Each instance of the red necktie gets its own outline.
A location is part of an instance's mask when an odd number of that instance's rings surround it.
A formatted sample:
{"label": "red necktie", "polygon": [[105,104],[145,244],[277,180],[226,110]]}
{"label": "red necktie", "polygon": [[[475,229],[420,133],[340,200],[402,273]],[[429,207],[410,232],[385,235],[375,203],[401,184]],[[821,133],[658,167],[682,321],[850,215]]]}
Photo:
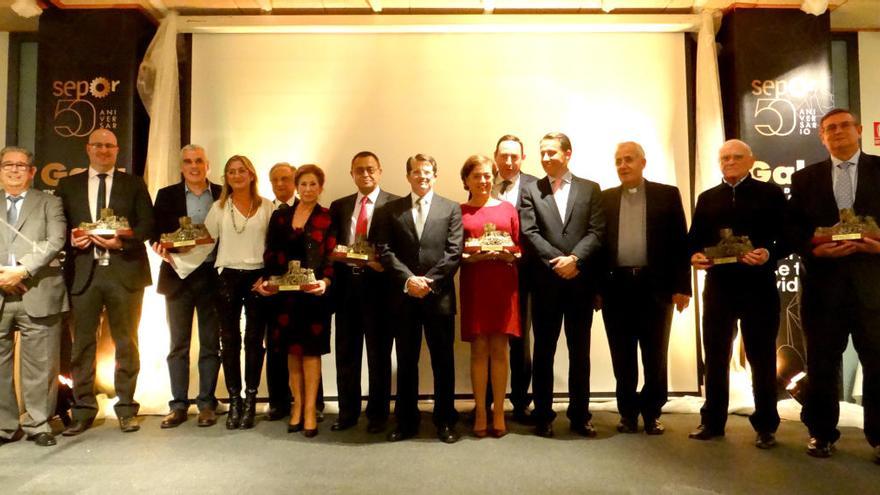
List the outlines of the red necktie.
{"label": "red necktie", "polygon": [[366,207],[367,203],[369,199],[368,196],[364,196],[361,201],[360,209],[356,223],[355,232],[355,237],[366,237],[368,228],[368,221]]}

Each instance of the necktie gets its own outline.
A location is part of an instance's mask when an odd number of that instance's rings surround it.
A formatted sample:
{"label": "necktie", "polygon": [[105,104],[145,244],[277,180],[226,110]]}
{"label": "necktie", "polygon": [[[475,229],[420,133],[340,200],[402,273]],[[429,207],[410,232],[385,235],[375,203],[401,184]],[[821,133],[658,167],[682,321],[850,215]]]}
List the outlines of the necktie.
{"label": "necktie", "polygon": [[[23,198],[20,196],[8,196],[7,200],[9,203],[9,207],[7,211],[7,223],[14,228],[18,219],[18,212],[17,203]],[[11,245],[10,247],[10,251],[7,262],[8,266],[16,266],[16,260],[15,256],[11,251]]]}
{"label": "necktie", "polygon": [[835,198],[839,209],[852,208],[854,201],[854,194],[852,181],[848,172],[849,167],[853,165],[849,162],[843,162],[837,165],[840,171],[837,178],[834,189]]}
{"label": "necktie", "polygon": [[101,173],[96,175],[99,179],[99,183],[97,197],[97,204],[94,218],[96,222],[100,217],[100,213],[102,209],[106,208],[106,179],[109,174]]}
{"label": "necktie", "polygon": [[508,190],[512,183],[512,181],[506,179],[502,181],[500,193],[503,194]]}
{"label": "necktie", "polygon": [[358,238],[358,237],[365,238],[367,235],[367,231],[368,221],[366,207],[369,200],[368,196],[364,196],[361,201],[360,206],[360,210],[357,219],[355,229],[355,237]]}
{"label": "necktie", "polygon": [[289,206],[286,202],[281,202],[277,205],[276,209],[279,210],[285,210],[290,208],[290,204]]}
{"label": "necktie", "polygon": [[422,235],[425,223],[424,197],[417,200],[417,207],[416,230],[418,238],[420,239]]}

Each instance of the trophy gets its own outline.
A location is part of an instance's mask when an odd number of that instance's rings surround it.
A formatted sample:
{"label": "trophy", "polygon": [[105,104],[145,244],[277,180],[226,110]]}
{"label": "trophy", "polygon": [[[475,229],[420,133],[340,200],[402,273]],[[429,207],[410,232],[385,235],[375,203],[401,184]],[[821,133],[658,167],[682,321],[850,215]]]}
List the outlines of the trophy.
{"label": "trophy", "polygon": [[497,229],[495,224],[487,222],[484,226],[484,232],[482,236],[478,238],[469,238],[465,241],[464,252],[470,254],[505,251],[511,253],[519,252],[519,250],[515,245],[509,233]]}
{"label": "trophy", "polygon": [[276,287],[278,291],[297,291],[308,290],[319,287],[313,269],[305,268],[301,267],[301,262],[298,260],[293,260],[288,262],[288,270],[286,274],[279,276],[271,276],[267,283],[269,286]]}
{"label": "trophy", "polygon": [[857,216],[852,208],[844,208],[839,211],[840,221],[831,227],[818,227],[815,231],[814,236],[811,241],[815,245],[832,242],[851,240],[861,240],[865,238],[880,240],[880,229],[875,219],[871,216]]}
{"label": "trophy", "polygon": [[112,208],[104,208],[100,210],[100,218],[95,222],[82,222],[73,232],[74,237],[80,237],[84,235],[98,236],[109,239],[115,236],[122,237],[133,237],[133,232],[126,218],[121,216],[116,216]]}
{"label": "trophy", "polygon": [[357,235],[354,242],[349,245],[336,245],[330,256],[330,260],[361,266],[370,261],[375,261],[376,257],[374,248],[367,240],[365,236],[361,235]]}
{"label": "trophy", "polygon": [[713,265],[725,264],[738,262],[741,257],[754,250],[754,248],[748,236],[735,236],[732,229],[728,228],[724,228],[720,230],[720,239],[718,244],[714,246],[706,248],[704,253]]}
{"label": "trophy", "polygon": [[179,220],[180,227],[173,232],[160,234],[160,244],[163,248],[174,251],[176,248],[214,243],[214,241],[203,224],[193,224],[191,218],[187,216],[181,216]]}

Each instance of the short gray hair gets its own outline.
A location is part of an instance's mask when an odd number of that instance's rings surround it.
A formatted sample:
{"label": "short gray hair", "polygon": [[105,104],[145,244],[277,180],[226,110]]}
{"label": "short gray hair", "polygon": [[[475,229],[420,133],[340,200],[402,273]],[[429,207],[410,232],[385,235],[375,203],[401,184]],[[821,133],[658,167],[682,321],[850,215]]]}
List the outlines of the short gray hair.
{"label": "short gray hair", "polygon": [[645,153],[643,147],[639,143],[632,141],[625,141],[617,144],[616,150],[618,150],[622,147],[627,145],[632,146],[635,150],[639,158],[644,159],[646,158]]}
{"label": "short gray hair", "polygon": [[754,157],[754,154],[750,146],[745,142],[739,139],[732,139],[725,141],[722,145],[722,147],[728,144],[736,144],[740,145],[745,148],[748,153],[749,157]]}
{"label": "short gray hair", "polygon": [[183,154],[188,151],[200,151],[206,155],[206,151],[204,147],[200,145],[191,143],[186,145],[181,148],[181,161],[183,158]]}
{"label": "short gray hair", "polygon": [[34,156],[32,152],[25,148],[18,146],[5,146],[0,152],[0,159],[2,159],[7,153],[16,152],[24,154],[26,157],[27,163],[30,167],[34,165]]}
{"label": "short gray hair", "polygon": [[297,169],[296,167],[287,162],[278,162],[271,167],[269,171],[269,176],[271,176],[274,171],[279,168],[285,167],[289,168],[292,173],[295,174]]}

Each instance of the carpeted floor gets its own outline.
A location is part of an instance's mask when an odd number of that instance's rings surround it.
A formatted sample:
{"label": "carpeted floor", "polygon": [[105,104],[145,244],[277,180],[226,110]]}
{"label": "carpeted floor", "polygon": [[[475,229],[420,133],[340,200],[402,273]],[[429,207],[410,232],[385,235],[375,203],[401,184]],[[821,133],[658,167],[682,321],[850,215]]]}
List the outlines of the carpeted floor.
{"label": "carpeted floor", "polygon": [[286,434],[286,422],[261,421],[253,431],[226,431],[221,423],[211,428],[197,428],[194,417],[176,429],[160,430],[161,417],[141,417],[141,432],[121,434],[114,419],[101,420],[94,428],[75,438],[59,437],[56,447],[40,448],[24,440],[0,446],[0,493],[219,493],[253,495],[270,493],[323,494],[348,493],[506,493],[637,493],[641,494],[766,493],[802,494],[817,493],[879,493],[880,466],[871,463],[871,451],[860,430],[846,427],[832,459],[812,459],[804,453],[806,431],[800,422],[784,421],[779,431],[780,446],[767,452],[753,447],[754,435],[746,417],[731,416],[725,438],[706,442],[689,440],[686,433],[699,423],[698,415],[670,414],[663,416],[668,431],[662,437],[616,433],[617,414],[598,411],[593,418],[600,437],[588,440],[571,434],[563,414],[555,421],[556,439],[542,439],[531,434],[531,428],[510,422],[511,434],[501,439],[476,439],[466,434],[467,424],[458,424],[464,439],[450,446],[437,441],[428,415],[424,415],[419,438],[394,444],[386,442],[383,435],[367,435],[363,418],[357,429],[331,433],[332,414],[321,424],[319,437],[309,440],[298,434]]}

